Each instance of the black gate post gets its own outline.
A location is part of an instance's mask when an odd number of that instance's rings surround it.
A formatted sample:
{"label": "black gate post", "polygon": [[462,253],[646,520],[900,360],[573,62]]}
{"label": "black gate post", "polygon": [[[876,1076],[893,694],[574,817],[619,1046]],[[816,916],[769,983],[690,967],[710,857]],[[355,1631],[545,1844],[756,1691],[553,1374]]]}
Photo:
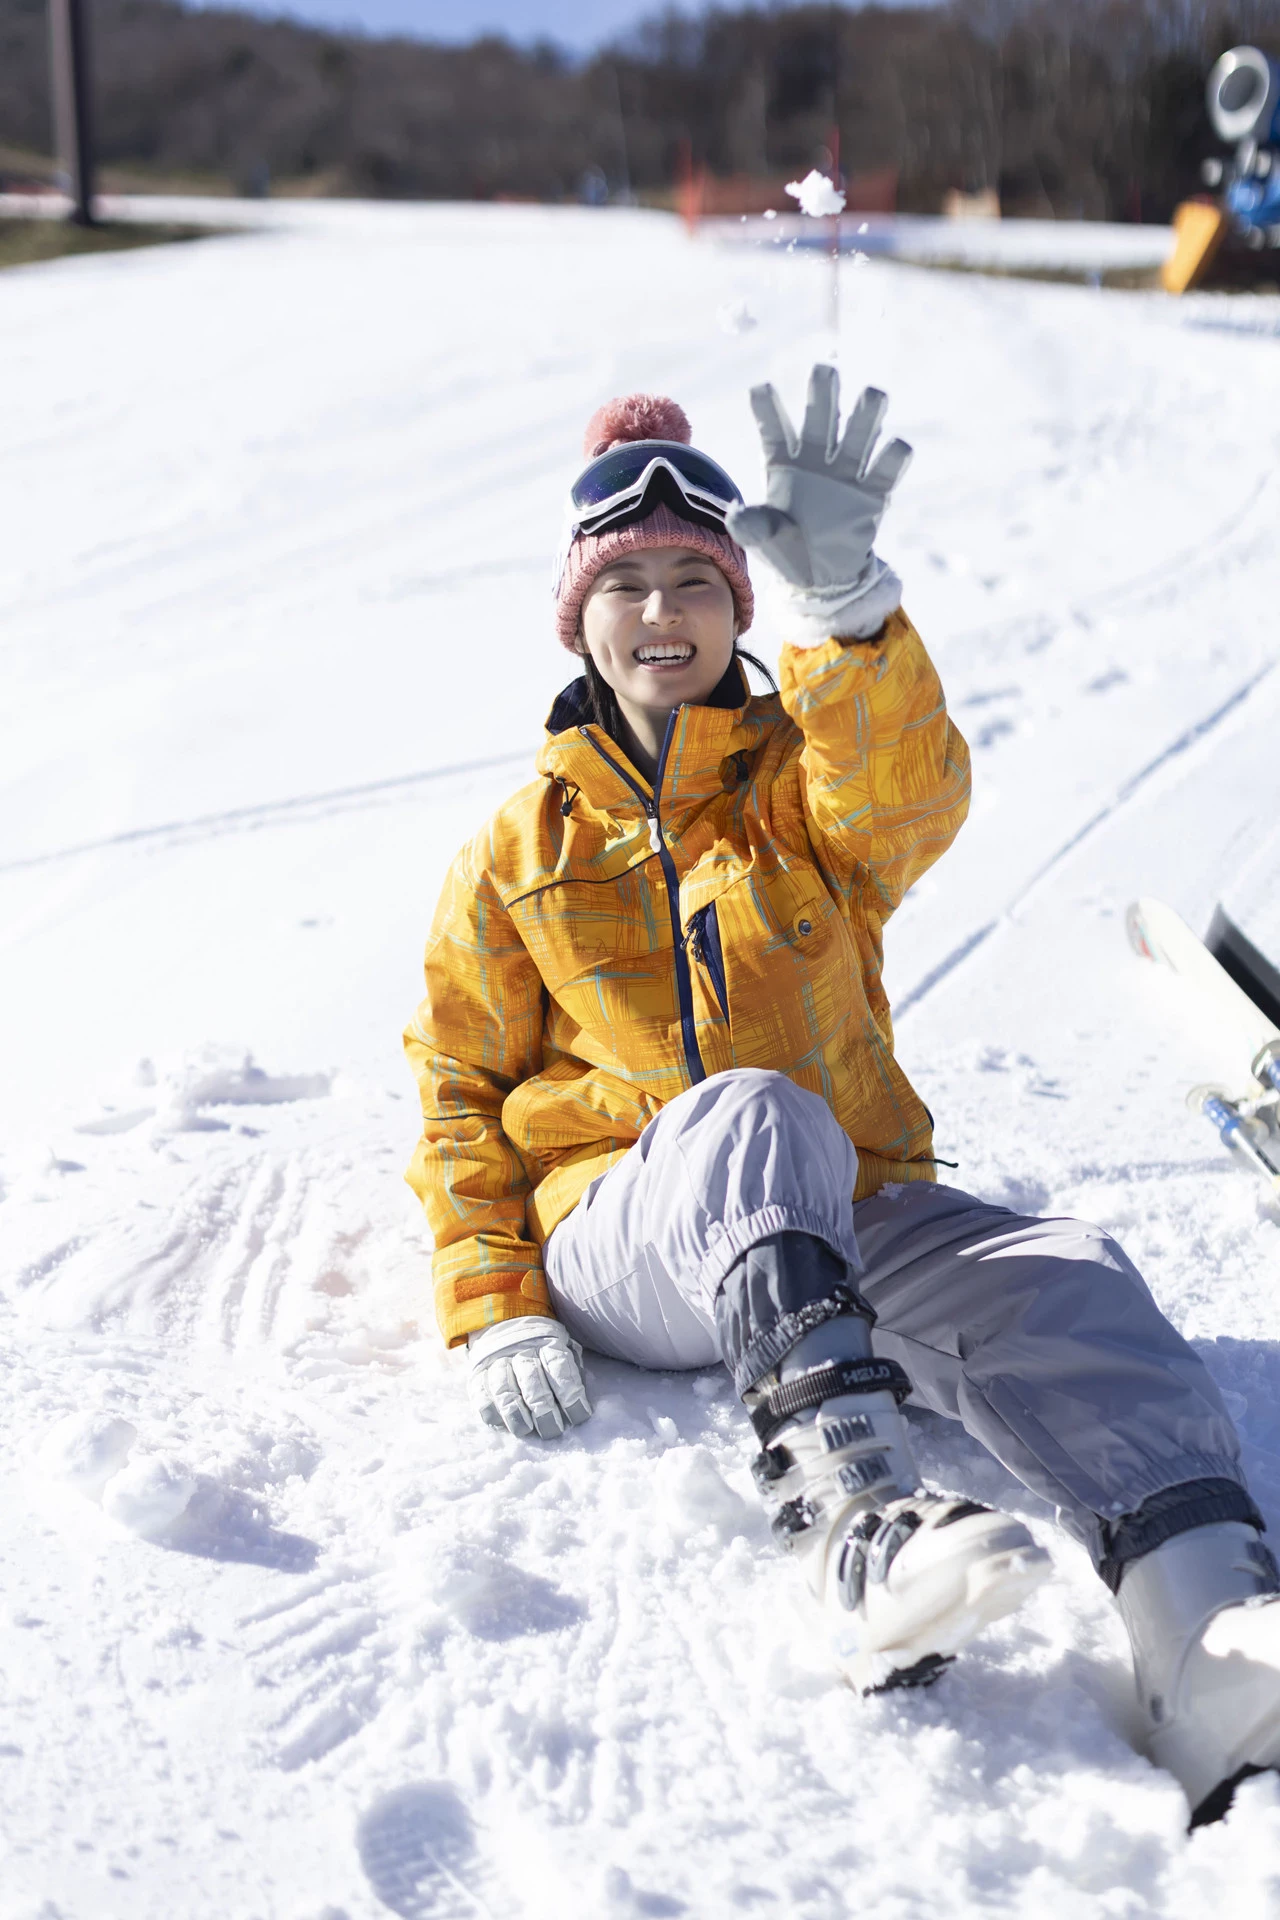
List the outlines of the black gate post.
{"label": "black gate post", "polygon": [[87,0],[50,0],[50,16],[55,136],[58,160],[68,177],[73,203],[71,221],[84,226],[94,225],[93,151],[89,72]]}

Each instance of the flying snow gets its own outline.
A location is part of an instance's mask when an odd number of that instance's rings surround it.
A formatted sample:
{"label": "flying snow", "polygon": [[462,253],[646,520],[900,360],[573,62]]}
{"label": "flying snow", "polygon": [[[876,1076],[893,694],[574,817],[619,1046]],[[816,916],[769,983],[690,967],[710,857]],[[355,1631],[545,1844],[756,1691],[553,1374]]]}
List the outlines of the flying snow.
{"label": "flying snow", "polygon": [[842,212],[846,203],[846,195],[825,175],[813,168],[802,181],[787,183],[785,192],[796,199],[803,214],[816,218],[836,215]]}

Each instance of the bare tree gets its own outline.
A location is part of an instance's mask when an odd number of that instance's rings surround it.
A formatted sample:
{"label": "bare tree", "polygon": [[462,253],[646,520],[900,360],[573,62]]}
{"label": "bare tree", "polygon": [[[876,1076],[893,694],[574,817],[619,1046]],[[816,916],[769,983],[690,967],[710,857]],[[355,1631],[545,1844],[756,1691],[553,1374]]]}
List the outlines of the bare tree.
{"label": "bare tree", "polygon": [[[784,179],[822,159],[836,127],[845,172],[896,174],[901,206],[933,210],[949,188],[998,188],[1009,210],[1114,217],[1163,217],[1196,184],[1200,158],[1214,148],[1202,101],[1206,71],[1224,47],[1245,39],[1280,53],[1280,0],[951,0],[935,7],[806,5],[660,15],[589,63],[575,63],[551,46],[522,50],[494,37],[461,47],[336,34],[226,10],[188,11],[173,0],[93,0],[97,119],[102,162],[171,178],[202,176],[247,188],[269,177],[333,191],[396,196],[561,198],[574,195],[585,175],[655,196],[670,189],[684,152],[716,174]],[[0,0],[0,173],[51,151],[46,0]]]}

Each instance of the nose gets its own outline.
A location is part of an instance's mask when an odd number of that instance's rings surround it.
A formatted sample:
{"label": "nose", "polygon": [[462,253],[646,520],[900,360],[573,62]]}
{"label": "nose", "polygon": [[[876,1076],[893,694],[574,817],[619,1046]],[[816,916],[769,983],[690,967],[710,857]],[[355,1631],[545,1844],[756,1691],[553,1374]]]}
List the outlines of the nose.
{"label": "nose", "polygon": [[680,610],[665,594],[662,589],[655,588],[647,598],[642,615],[643,623],[655,629],[669,629],[680,622],[681,616]]}

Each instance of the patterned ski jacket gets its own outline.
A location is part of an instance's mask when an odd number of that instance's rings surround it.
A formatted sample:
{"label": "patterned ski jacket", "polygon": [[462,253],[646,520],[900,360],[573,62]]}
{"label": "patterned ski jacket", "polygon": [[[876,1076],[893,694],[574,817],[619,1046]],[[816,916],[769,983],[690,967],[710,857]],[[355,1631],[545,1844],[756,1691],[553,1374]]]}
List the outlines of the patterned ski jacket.
{"label": "patterned ski jacket", "polygon": [[535,780],[505,803],[452,864],[426,947],[426,995],[404,1037],[423,1100],[424,1130],[406,1178],[423,1200],[433,1238],[437,1318],[449,1346],[496,1320],[552,1313],[539,1249],[593,1179],[621,1159],[665,1102],[709,1074],[733,1067],[774,1068],[824,1098],[858,1150],[857,1199],[892,1181],[934,1178],[930,1117],[894,1059],[891,1017],[882,984],[882,926],[909,886],[950,844],[968,811],[969,761],[965,743],[949,720],[938,676],[908,618],[895,614],[875,641],[783,650],[780,696],[750,696],[735,662],[706,706],[683,706],[673,714],[653,788],[589,716],[580,679],[553,706]]}

